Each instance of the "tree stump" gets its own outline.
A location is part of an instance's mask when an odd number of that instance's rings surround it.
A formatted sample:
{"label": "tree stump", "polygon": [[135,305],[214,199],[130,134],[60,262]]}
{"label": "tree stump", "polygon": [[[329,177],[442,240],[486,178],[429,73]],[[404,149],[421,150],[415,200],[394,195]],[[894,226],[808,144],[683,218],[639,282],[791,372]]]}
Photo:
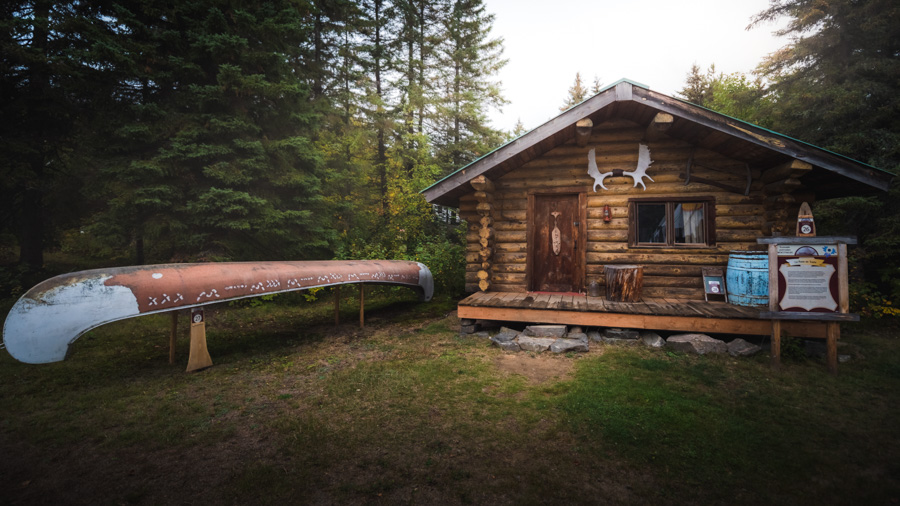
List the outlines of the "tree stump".
{"label": "tree stump", "polygon": [[641,298],[643,275],[643,267],[634,265],[606,265],[604,269],[606,280],[606,292],[608,300],[618,302],[640,302]]}

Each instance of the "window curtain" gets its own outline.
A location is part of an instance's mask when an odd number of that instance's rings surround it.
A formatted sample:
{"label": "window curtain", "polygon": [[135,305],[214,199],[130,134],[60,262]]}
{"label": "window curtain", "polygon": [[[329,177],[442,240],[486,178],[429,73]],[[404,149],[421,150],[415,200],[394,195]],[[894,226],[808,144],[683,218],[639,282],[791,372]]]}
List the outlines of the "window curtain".
{"label": "window curtain", "polygon": [[704,224],[703,209],[703,203],[686,203],[680,205],[681,209],[684,237],[684,243],[706,243],[706,232]]}

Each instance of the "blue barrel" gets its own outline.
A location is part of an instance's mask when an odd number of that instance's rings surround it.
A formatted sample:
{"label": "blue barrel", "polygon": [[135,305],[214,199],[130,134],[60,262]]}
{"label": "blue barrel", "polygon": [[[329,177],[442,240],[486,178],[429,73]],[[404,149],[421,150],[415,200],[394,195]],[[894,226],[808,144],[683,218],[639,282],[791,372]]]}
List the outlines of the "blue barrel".
{"label": "blue barrel", "polygon": [[751,251],[732,251],[729,256],[726,274],[726,283],[729,302],[736,305],[761,307],[759,306],[768,306],[769,299],[768,272],[768,253]]}

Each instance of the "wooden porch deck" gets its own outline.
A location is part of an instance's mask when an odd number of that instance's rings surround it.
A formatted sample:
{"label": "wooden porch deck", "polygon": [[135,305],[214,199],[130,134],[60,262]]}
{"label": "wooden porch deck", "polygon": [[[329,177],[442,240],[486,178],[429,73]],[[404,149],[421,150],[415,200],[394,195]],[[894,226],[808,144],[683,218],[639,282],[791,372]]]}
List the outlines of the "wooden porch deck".
{"label": "wooden porch deck", "polygon": [[[772,321],[760,318],[760,313],[767,310],[724,303],[670,298],[645,298],[639,303],[612,302],[602,297],[589,297],[585,295],[494,292],[476,292],[458,303],[458,314],[460,318],[501,321],[562,324],[602,327],[616,327],[673,331],[757,335],[772,335]],[[783,330],[789,335],[797,337],[826,338],[826,323],[814,321],[804,322],[785,321],[781,323]]]}

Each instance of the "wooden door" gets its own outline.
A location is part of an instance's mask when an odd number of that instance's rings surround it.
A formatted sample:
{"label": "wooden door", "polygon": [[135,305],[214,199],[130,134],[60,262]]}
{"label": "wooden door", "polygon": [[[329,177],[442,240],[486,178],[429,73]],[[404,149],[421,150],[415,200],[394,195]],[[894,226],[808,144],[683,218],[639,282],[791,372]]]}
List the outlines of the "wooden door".
{"label": "wooden door", "polygon": [[[565,292],[580,291],[579,266],[579,234],[582,218],[578,194],[534,195],[530,221],[531,230],[530,239],[531,289],[535,291]],[[559,229],[559,249],[555,251],[553,243],[553,228]]]}

